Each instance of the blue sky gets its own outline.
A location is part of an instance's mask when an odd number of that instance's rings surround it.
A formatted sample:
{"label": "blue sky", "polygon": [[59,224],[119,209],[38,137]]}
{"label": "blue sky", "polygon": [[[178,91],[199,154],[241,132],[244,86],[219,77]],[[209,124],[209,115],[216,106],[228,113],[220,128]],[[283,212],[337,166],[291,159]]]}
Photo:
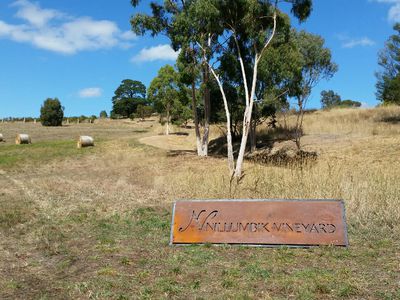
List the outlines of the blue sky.
{"label": "blue sky", "polygon": [[[176,55],[168,45],[169,41],[164,37],[135,37],[130,31],[129,19],[135,12],[147,10],[149,1],[142,1],[140,8],[134,9],[128,0],[109,1],[104,0],[0,0],[0,118],[12,116],[16,117],[29,116],[38,117],[42,102],[49,97],[58,97],[65,108],[65,115],[98,115],[101,110],[110,111],[113,93],[123,79],[129,78],[142,81],[147,87],[160,67],[168,63],[173,65]],[[378,69],[377,54],[393,31],[393,24],[400,19],[400,0],[315,0],[313,13],[305,23],[299,24],[293,20],[293,26],[321,35],[332,52],[334,61],[339,65],[339,72],[329,81],[320,83],[314,90],[308,106],[318,108],[320,104],[320,90],[331,89],[340,94],[342,98],[360,101],[366,106],[376,105],[374,72]]]}

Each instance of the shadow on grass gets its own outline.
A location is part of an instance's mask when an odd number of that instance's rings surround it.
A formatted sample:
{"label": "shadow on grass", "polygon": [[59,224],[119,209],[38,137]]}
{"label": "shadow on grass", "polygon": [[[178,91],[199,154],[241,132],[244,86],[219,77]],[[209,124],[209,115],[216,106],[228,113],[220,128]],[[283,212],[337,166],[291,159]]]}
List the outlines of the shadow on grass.
{"label": "shadow on grass", "polygon": [[400,115],[394,115],[396,116],[391,115],[393,116],[386,116],[382,117],[379,121],[381,122],[395,124],[399,124],[400,122]]}
{"label": "shadow on grass", "polygon": [[[294,128],[277,127],[273,129],[268,128],[257,133],[256,147],[255,151],[250,152],[249,141],[246,150],[245,159],[256,163],[276,166],[293,167],[309,165],[317,160],[318,156],[316,152],[310,152],[297,149],[293,141],[293,137],[296,132]],[[209,155],[217,157],[226,157],[227,147],[226,136],[222,136],[209,142]],[[233,138],[233,147],[234,155],[237,156],[240,146],[241,136],[237,136]]]}
{"label": "shadow on grass", "polygon": [[189,136],[189,133],[185,132],[176,132],[174,133],[170,133],[171,135],[184,136]]}
{"label": "shadow on grass", "polygon": [[197,151],[193,150],[171,150],[167,152],[167,156],[172,157],[185,156],[192,155],[196,155],[197,153]]}

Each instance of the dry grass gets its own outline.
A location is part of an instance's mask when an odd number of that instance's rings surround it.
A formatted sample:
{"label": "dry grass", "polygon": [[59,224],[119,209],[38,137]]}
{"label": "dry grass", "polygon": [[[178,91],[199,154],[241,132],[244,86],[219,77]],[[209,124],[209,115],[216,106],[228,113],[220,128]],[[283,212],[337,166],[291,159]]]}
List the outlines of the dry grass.
{"label": "dry grass", "polygon": [[[337,110],[306,115],[304,147],[320,154],[315,164],[304,167],[294,165],[283,167],[265,166],[249,163],[245,164],[246,176],[239,185],[229,186],[226,160],[219,158],[199,158],[185,150],[194,149],[193,130],[175,129],[190,135],[159,136],[163,129],[155,122],[118,122],[76,125],[50,129],[31,124],[0,124],[0,130],[6,137],[8,142],[0,147],[0,298],[65,299],[128,299],[132,298],[227,299],[400,299],[400,293],[400,208],[400,135],[400,125],[392,121],[400,112],[399,108],[382,108],[374,110]],[[331,248],[317,248],[309,250],[273,249],[252,249],[236,247],[204,247],[172,248],[168,246],[171,203],[178,198],[228,198],[341,198],[345,200],[351,247],[347,250]],[[7,144],[14,134],[22,130],[31,134],[34,144],[22,148]],[[99,141],[94,149],[76,149],[73,140],[80,134],[92,135]],[[22,157],[21,151],[31,157],[22,164],[10,157]],[[6,154],[9,160],[3,164],[1,157]],[[219,133],[219,128],[213,128],[213,136]]]}

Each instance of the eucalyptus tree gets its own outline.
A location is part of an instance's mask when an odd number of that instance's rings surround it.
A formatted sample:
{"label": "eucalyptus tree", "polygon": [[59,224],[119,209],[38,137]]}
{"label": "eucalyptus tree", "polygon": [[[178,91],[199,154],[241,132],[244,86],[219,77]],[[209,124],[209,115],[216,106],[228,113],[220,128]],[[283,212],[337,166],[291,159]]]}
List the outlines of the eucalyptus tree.
{"label": "eucalyptus tree", "polygon": [[157,76],[152,81],[148,90],[148,98],[158,112],[163,116],[165,116],[166,130],[166,135],[169,135],[170,131],[170,125],[173,119],[185,118],[187,93],[179,80],[178,74],[171,65],[167,65],[159,69]]}
{"label": "eucalyptus tree", "polygon": [[[151,15],[141,14],[134,15],[131,20],[132,30],[139,35],[143,35],[148,31],[153,37],[162,34],[166,36],[170,39],[172,48],[177,51],[180,50],[178,62],[178,68],[182,73],[182,81],[186,82],[191,88],[192,105],[196,136],[197,146],[197,152],[199,156],[207,156],[210,126],[211,103],[210,94],[210,73],[208,64],[211,57],[204,49],[208,47],[211,43],[210,33],[215,31],[212,21],[215,16],[209,9],[213,7],[212,1],[170,0],[162,3],[151,2]],[[204,112],[203,120],[201,121],[197,112],[199,94],[201,95]],[[139,4],[140,0],[132,0],[131,3],[135,7]]]}
{"label": "eucalyptus tree", "polygon": [[[242,176],[242,168],[252,117],[254,102],[255,104],[259,64],[273,40],[279,24],[283,23],[285,16],[278,8],[278,1],[237,0],[219,1],[208,1],[213,5],[209,8],[210,14],[213,18],[214,31],[209,33],[212,41],[206,51],[213,58],[208,62],[211,72],[218,84],[223,100],[226,114],[227,126],[228,165],[232,178],[240,179]],[[230,114],[228,102],[224,88],[223,79],[214,66],[215,62],[219,61],[225,49],[224,45],[228,40],[236,46],[236,57],[239,62],[240,70],[243,80],[243,88],[245,104],[242,126],[242,136],[239,150],[236,161],[233,154],[233,148],[230,127]],[[289,2],[292,6],[291,13],[301,21],[305,20],[310,15],[312,4],[312,0],[291,0],[282,2]],[[246,68],[246,64],[250,66],[250,71]]]}
{"label": "eucalyptus tree", "polygon": [[384,103],[400,104],[400,23],[396,23],[393,28],[397,34],[391,35],[385,44],[385,48],[380,51],[378,58],[378,63],[381,69],[380,71],[376,73],[377,81],[376,86],[377,90],[376,94],[378,99]]}
{"label": "eucalyptus tree", "polygon": [[297,73],[292,83],[291,92],[297,102],[298,110],[293,140],[299,150],[301,147],[301,141],[303,120],[305,107],[313,89],[322,79],[329,79],[338,71],[338,66],[332,61],[332,57],[330,49],[324,46],[324,40],[322,37],[303,31],[297,32],[293,30],[292,33],[297,47],[298,59],[300,63],[298,69],[294,71]]}
{"label": "eucalyptus tree", "polygon": [[340,95],[336,93],[332,90],[327,90],[329,91],[324,90],[320,93],[321,97],[321,104],[323,109],[328,109],[334,107],[336,107],[340,105],[342,101]]}

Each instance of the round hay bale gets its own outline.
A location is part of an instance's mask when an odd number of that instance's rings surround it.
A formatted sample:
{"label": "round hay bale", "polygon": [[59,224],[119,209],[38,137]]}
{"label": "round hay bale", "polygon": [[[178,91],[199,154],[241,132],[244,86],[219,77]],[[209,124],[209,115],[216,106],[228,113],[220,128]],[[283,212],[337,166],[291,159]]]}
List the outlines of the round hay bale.
{"label": "round hay bale", "polygon": [[77,147],[80,148],[94,146],[94,139],[92,137],[88,136],[80,136],[77,143]]}
{"label": "round hay bale", "polygon": [[2,134],[0,132],[0,142],[3,142],[4,140],[4,138]]}
{"label": "round hay bale", "polygon": [[17,145],[22,144],[31,144],[31,139],[29,135],[27,134],[18,134],[15,141]]}

